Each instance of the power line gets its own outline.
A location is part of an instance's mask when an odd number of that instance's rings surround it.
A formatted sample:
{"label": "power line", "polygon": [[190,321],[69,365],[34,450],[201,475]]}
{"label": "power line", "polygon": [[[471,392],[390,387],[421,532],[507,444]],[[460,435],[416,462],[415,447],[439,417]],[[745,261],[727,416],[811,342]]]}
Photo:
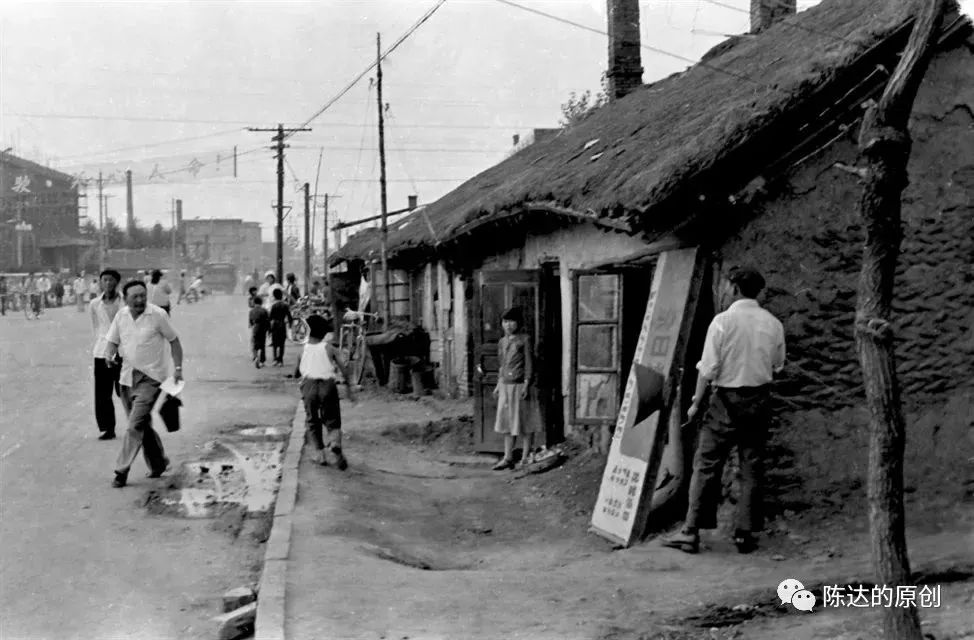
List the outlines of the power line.
{"label": "power line", "polygon": [[[761,83],[745,75],[719,67],[703,61],[696,60],[649,45],[641,43],[640,47],[649,51],[721,73],[741,80],[760,85]],[[584,30],[608,37],[608,32],[570,20],[536,9],[519,4],[510,0],[495,0],[496,2],[513,7],[551,19]]]}
{"label": "power line", "polygon": [[[187,124],[238,124],[245,125],[252,121],[165,118],[161,117],[117,116],[89,114],[8,112],[0,115],[40,119],[89,119],[115,121],[133,121],[182,123]],[[480,125],[468,124],[460,125],[425,123],[411,123],[398,125],[403,128],[427,129],[488,130],[503,130],[532,128],[534,125],[519,124],[519,123],[497,125]],[[317,126],[324,127],[359,128],[361,123],[343,122],[317,122]]]}
{"label": "power line", "polygon": [[239,128],[235,128],[203,135],[172,139],[153,143],[149,143],[134,145],[112,149],[108,149],[82,154],[76,154],[58,157],[59,160],[71,159],[81,157],[95,157],[105,155],[109,155],[120,152],[141,149],[151,148],[184,142],[193,141],[237,133],[243,130]]}
{"label": "power line", "polygon": [[[775,26],[780,24],[816,35],[820,35],[826,37],[842,42],[854,44],[859,44],[854,41],[844,37],[825,31],[813,29],[793,22],[793,21],[782,19],[775,22]],[[750,15],[750,10],[738,7],[716,0],[702,0],[712,5]],[[773,4],[777,7],[785,7],[789,8],[791,6],[779,1]]]}
{"label": "power line", "polygon": [[438,0],[436,4],[430,9],[412,26],[382,54],[378,58],[376,61],[371,63],[344,88],[338,94],[332,98],[313,115],[300,125],[304,127],[313,121],[340,99],[349,91],[366,75],[397,48],[436,12],[447,0]]}

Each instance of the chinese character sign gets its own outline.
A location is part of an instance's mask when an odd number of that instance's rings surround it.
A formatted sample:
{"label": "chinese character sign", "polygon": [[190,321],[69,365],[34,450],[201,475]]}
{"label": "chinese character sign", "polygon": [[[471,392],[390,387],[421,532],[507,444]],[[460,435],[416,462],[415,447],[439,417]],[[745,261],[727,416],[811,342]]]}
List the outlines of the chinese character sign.
{"label": "chinese character sign", "polygon": [[658,431],[667,427],[660,418],[669,399],[664,397],[667,378],[683,356],[676,351],[697,264],[697,249],[663,252],[656,268],[642,325],[619,413],[591,525],[594,532],[628,546],[636,536],[640,535],[643,524],[636,521],[641,505],[647,507],[652,498],[655,478],[647,478],[649,462],[656,446],[662,446]]}

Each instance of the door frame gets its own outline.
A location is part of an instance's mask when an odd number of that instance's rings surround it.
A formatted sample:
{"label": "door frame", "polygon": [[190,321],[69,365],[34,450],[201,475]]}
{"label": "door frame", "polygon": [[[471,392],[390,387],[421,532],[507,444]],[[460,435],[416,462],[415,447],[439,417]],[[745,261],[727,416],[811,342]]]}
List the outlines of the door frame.
{"label": "door frame", "polygon": [[[486,395],[496,380],[483,370],[483,359],[493,351],[496,356],[496,342],[485,344],[483,338],[484,325],[482,295],[483,287],[490,285],[504,285],[504,298],[501,306],[506,309],[511,306],[513,299],[511,286],[516,285],[534,286],[534,311],[529,332],[534,350],[533,357],[536,368],[543,365],[538,357],[539,345],[543,342],[541,319],[540,269],[510,270],[490,270],[478,269],[473,274],[473,294],[472,315],[469,333],[472,342],[471,361],[474,402],[474,442],[477,451],[494,453],[503,451],[503,438],[493,431],[493,415],[487,417],[486,412],[493,402],[487,401]],[[532,399],[531,411],[536,413],[539,409],[537,392]],[[528,418],[540,420],[540,414]]]}

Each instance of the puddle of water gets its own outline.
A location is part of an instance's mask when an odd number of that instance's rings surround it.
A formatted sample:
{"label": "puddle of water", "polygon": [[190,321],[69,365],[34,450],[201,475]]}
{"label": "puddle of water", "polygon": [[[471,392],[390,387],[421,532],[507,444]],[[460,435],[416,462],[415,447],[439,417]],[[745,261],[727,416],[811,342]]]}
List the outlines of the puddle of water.
{"label": "puddle of water", "polygon": [[215,457],[184,463],[179,473],[174,476],[174,484],[168,490],[151,493],[146,503],[151,511],[189,518],[205,518],[216,517],[230,508],[242,506],[250,513],[266,512],[273,508],[280,479],[284,444],[278,441],[234,442],[217,441],[208,443],[203,447]]}
{"label": "puddle of water", "polygon": [[287,429],[280,427],[267,426],[263,427],[252,427],[241,429],[236,431],[236,435],[247,438],[269,438],[274,439],[283,438],[289,433]]}

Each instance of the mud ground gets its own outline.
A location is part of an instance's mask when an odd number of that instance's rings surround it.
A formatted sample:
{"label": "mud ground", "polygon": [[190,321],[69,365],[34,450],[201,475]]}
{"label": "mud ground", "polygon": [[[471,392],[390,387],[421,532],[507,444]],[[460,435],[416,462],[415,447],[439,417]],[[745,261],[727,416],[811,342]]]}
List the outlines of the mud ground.
{"label": "mud ground", "polygon": [[[450,401],[398,399],[385,393],[361,395],[360,403],[345,408],[346,448],[351,467],[344,473],[302,462],[299,507],[308,517],[295,528],[313,533],[295,538],[295,552],[305,565],[289,568],[289,637],[306,637],[326,623],[341,638],[596,638],[602,640],[666,638],[877,638],[877,610],[827,609],[808,614],[775,606],[774,589],[785,577],[798,577],[808,584],[871,582],[861,484],[850,484],[845,498],[828,482],[777,510],[758,553],[738,555],[722,530],[705,536],[703,553],[694,557],[661,547],[653,538],[624,551],[587,531],[604,464],[602,455],[567,446],[567,463],[540,476],[490,471],[493,458],[472,455],[472,421],[462,416],[468,405]],[[939,484],[932,479],[915,487],[908,505],[912,565],[942,587],[941,608],[923,610],[924,629],[940,640],[974,636],[974,556],[974,502],[955,484],[943,489],[944,500],[929,499]],[[840,455],[853,459],[859,453],[850,448]]]}

